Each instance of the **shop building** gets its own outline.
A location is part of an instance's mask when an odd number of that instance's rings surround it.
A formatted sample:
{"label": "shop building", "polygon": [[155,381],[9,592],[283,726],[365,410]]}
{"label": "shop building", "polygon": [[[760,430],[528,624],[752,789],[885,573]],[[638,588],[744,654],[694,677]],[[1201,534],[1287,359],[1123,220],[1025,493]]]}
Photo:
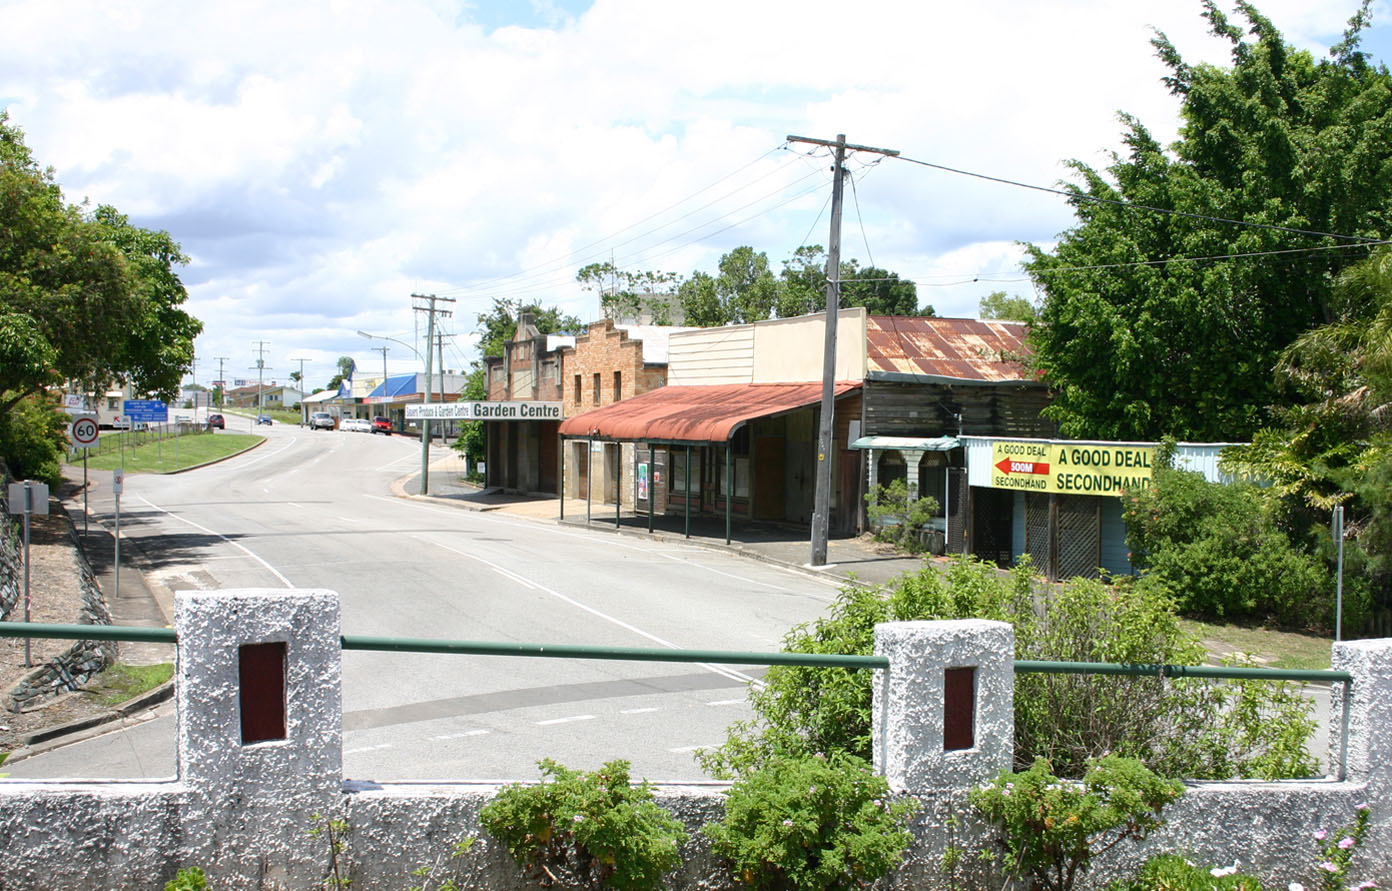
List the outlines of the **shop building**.
{"label": "shop building", "polygon": [[[1080,441],[963,436],[969,489],[967,525],[970,531],[964,551],[1009,567],[1027,553],[1038,571],[1053,580],[1133,572],[1122,514],[1122,495],[1126,490],[1150,487],[1159,443]],[[1218,468],[1219,453],[1233,443],[1180,443],[1176,445],[1172,464],[1178,469],[1198,472],[1211,482],[1230,482],[1232,478]]]}

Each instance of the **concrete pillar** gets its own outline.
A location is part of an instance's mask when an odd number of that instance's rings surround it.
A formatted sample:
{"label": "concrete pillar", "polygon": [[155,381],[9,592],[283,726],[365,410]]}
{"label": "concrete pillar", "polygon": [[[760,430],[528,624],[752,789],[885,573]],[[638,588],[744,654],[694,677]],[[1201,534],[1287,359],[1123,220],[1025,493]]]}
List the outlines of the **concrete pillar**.
{"label": "concrete pillar", "polygon": [[900,454],[904,458],[906,469],[907,502],[917,500],[919,493],[919,461],[923,453],[917,450],[901,450]]}
{"label": "concrete pillar", "polygon": [[952,620],[878,624],[875,629],[875,653],[889,658],[890,669],[875,671],[873,708],[874,764],[895,790],[916,793],[967,788],[993,778],[1012,764],[1013,751],[1014,632],[1009,623],[981,620]]}
{"label": "concrete pillar", "polygon": [[[1367,851],[1392,851],[1392,815],[1386,805],[1392,798],[1392,700],[1392,639],[1378,639],[1334,643],[1331,656],[1331,669],[1349,671],[1353,678],[1352,685],[1335,684],[1331,690],[1331,717],[1336,741],[1341,724],[1347,728],[1347,750],[1343,753],[1345,767],[1344,778],[1348,783],[1364,787],[1357,797],[1372,805],[1370,829],[1364,845]],[[1390,866],[1381,873],[1371,869],[1370,877],[1386,882],[1392,871]],[[1331,763],[1338,763],[1341,752],[1331,752]]]}
{"label": "concrete pillar", "polygon": [[178,746],[178,779],[188,792],[181,809],[182,848],[188,863],[205,866],[215,887],[219,876],[261,875],[264,881],[287,887],[317,883],[324,860],[323,842],[307,837],[312,814],[334,814],[342,797],[342,743],[339,605],[337,595],[329,591],[266,589],[176,593]]}

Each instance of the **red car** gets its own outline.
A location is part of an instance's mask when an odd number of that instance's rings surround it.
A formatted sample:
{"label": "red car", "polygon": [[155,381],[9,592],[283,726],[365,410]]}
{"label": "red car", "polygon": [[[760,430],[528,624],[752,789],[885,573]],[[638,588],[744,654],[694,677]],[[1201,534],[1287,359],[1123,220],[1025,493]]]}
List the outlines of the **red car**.
{"label": "red car", "polygon": [[225,421],[223,415],[219,414],[210,414],[207,419],[207,427],[210,429],[225,429]]}
{"label": "red car", "polygon": [[392,432],[392,426],[389,418],[380,416],[372,417],[372,431],[374,434],[379,433],[383,433],[390,436]]}

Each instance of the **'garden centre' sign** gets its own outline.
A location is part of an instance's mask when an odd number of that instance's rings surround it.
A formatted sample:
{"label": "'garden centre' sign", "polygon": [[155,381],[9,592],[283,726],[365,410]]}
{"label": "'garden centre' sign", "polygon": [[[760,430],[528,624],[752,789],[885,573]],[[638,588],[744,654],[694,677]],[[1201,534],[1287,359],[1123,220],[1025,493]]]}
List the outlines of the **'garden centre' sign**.
{"label": "'garden centre' sign", "polygon": [[1039,441],[999,441],[992,444],[991,487],[1046,493],[1120,496],[1125,489],[1148,488],[1151,484],[1156,448],[1152,446],[1098,443],[1055,443]]}
{"label": "'garden centre' sign", "polygon": [[420,404],[406,405],[405,416],[408,420],[424,418],[438,419],[485,420],[509,421],[516,420],[562,420],[562,402],[509,402],[475,401],[468,402]]}

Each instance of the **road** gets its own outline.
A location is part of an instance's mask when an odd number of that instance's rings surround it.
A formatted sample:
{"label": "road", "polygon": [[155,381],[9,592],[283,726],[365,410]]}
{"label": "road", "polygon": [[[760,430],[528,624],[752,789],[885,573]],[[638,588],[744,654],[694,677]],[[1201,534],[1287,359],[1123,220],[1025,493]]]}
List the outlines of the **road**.
{"label": "road", "polygon": [[[152,581],[171,590],[293,587],[330,589],[341,594],[343,634],[595,645],[773,651],[789,627],[817,616],[836,595],[834,582],[705,549],[638,539],[393,496],[390,483],[419,468],[419,441],[358,433],[316,432],[276,423],[263,446],[226,462],[176,476],[128,476],[121,504],[121,533]],[[632,760],[634,775],[662,781],[702,779],[691,751],[721,742],[730,721],[749,715],[744,686],[763,672],[758,667],[346,652],[343,656],[345,777],[362,780],[531,778],[542,756],[587,769],[615,757]],[[158,717],[6,766],[17,777],[160,777],[174,774],[174,718],[169,706]],[[92,496],[93,515],[110,526],[115,503],[105,488]]]}

